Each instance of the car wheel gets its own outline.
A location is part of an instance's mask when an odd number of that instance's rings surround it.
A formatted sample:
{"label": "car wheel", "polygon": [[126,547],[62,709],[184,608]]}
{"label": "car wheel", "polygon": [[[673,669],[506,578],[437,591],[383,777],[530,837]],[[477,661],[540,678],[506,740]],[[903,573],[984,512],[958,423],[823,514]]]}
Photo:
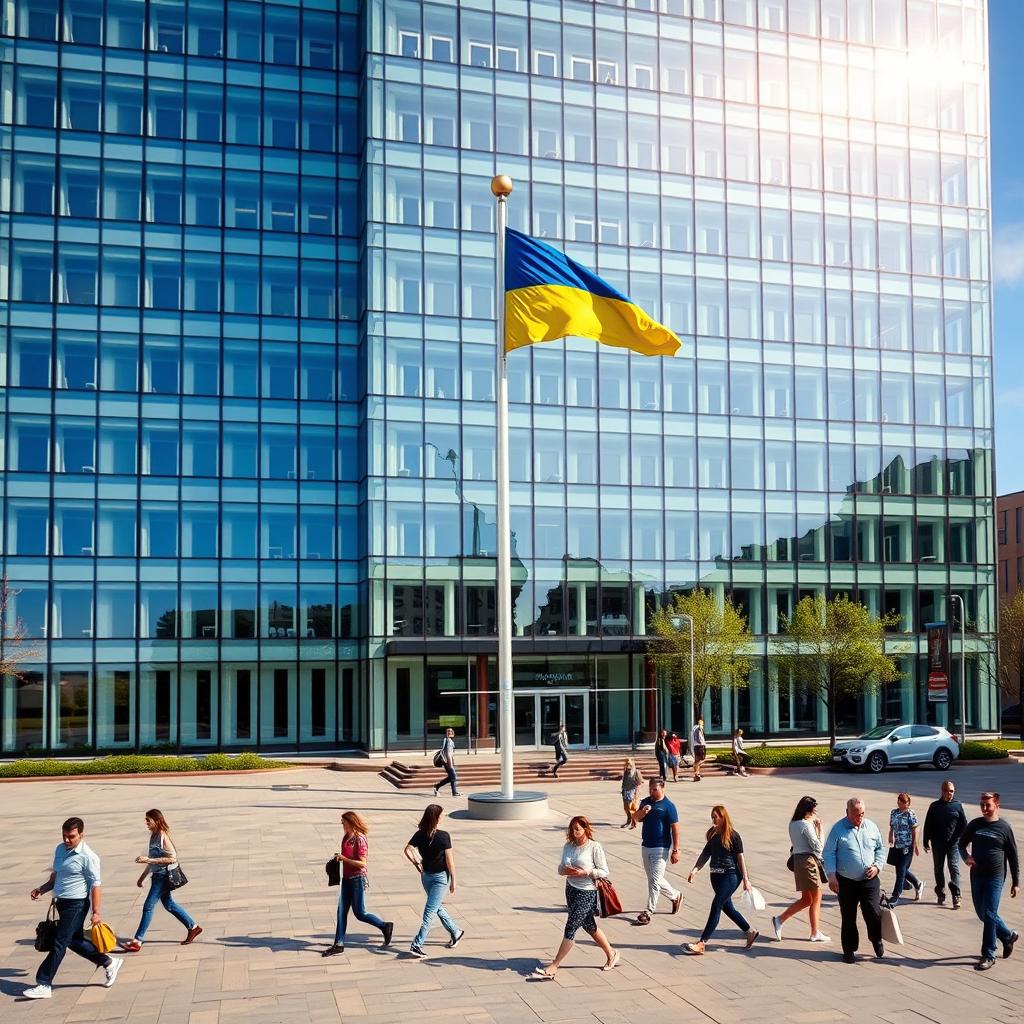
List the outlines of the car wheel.
{"label": "car wheel", "polygon": [[933,760],[935,767],[941,771],[947,770],[953,762],[953,757],[950,751],[946,748],[940,748],[935,754]]}
{"label": "car wheel", "polygon": [[868,771],[874,774],[880,773],[885,770],[887,763],[887,759],[884,753],[880,751],[874,751],[868,758],[866,764]]}

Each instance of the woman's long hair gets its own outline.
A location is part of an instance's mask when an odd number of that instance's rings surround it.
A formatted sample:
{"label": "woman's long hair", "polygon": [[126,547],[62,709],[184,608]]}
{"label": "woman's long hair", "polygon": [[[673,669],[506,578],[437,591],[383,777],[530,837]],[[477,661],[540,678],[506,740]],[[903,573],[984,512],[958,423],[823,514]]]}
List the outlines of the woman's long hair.
{"label": "woman's long hair", "polygon": [[341,819],[355,833],[365,836],[368,834],[368,825],[364,819],[357,813],[352,811],[348,811],[341,814]]}
{"label": "woman's long hair", "polygon": [[418,826],[419,830],[432,835],[437,829],[439,821],[443,812],[442,806],[437,804],[430,804],[426,808],[421,818]]}
{"label": "woman's long hair", "polygon": [[805,819],[807,814],[815,810],[817,806],[817,802],[815,798],[806,795],[800,798],[792,816],[791,821],[795,822]]}
{"label": "woman's long hair", "polygon": [[731,845],[733,833],[733,827],[728,811],[724,805],[719,804],[712,807],[712,815],[718,815],[721,819],[721,826],[712,825],[707,832],[707,838],[710,839],[718,832],[723,846],[727,849],[731,849]]}
{"label": "woman's long hair", "polygon": [[160,832],[166,833],[170,833],[170,827],[161,811],[155,808],[145,811],[145,817],[156,823]]}

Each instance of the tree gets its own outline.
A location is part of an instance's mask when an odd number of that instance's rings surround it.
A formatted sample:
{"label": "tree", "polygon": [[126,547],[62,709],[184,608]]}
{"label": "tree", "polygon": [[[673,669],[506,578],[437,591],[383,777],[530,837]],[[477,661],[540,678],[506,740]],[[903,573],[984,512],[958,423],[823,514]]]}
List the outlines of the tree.
{"label": "tree", "polygon": [[892,682],[901,677],[894,658],[885,653],[884,642],[887,628],[898,625],[900,617],[894,613],[878,618],[873,616],[864,605],[849,601],[844,595],[828,601],[821,595],[804,597],[797,605],[791,617],[779,616],[782,629],[775,658],[781,678],[789,678],[796,687],[821,699],[827,709],[830,741],[834,747],[836,736],[836,704],[839,698],[875,691],[880,684]]}
{"label": "tree", "polygon": [[28,638],[28,632],[23,622],[14,615],[12,598],[18,593],[10,588],[6,574],[0,578],[0,678],[9,676],[17,679],[22,677],[23,673],[20,666],[25,661],[38,656],[38,645]]}
{"label": "tree", "polygon": [[710,688],[739,688],[747,686],[754,661],[748,652],[754,642],[745,617],[727,597],[720,607],[712,592],[699,588],[688,594],[675,596],[671,604],[656,611],[650,622],[654,635],[649,642],[649,654],[656,668],[660,669],[670,681],[673,692],[689,695],[690,677],[690,624],[684,621],[678,629],[673,621],[674,616],[687,615],[692,618],[694,663],[693,684],[695,705],[699,710]]}
{"label": "tree", "polygon": [[[1000,607],[998,637],[998,667],[1000,690],[1009,697],[1016,697],[1024,712],[1024,591],[1019,591],[1004,600]],[[1021,716],[1020,733],[1022,744],[1024,744],[1024,716]]]}

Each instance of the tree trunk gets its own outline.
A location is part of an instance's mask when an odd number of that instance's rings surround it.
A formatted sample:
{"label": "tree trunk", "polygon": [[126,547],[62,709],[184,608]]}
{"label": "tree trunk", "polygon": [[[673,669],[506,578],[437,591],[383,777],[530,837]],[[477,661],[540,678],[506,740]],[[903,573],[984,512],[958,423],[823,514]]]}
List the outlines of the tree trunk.
{"label": "tree trunk", "polygon": [[835,697],[833,684],[830,682],[828,686],[828,700],[827,704],[828,720],[830,739],[830,749],[833,749],[836,741]]}

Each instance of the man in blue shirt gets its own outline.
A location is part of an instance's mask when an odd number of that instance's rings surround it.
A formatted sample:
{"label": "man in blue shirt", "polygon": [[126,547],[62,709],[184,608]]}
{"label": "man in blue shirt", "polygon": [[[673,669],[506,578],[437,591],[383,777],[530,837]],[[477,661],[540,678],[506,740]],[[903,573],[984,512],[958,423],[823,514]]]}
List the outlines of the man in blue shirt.
{"label": "man in blue shirt", "polygon": [[71,817],[62,824],[62,843],[56,847],[49,881],[29,893],[34,901],[52,890],[59,918],[53,946],[36,973],[36,985],[22,992],[23,998],[50,998],[52,982],[68,949],[96,965],[105,968],[104,987],[113,986],[124,959],[99,953],[83,934],[86,916],[91,905],[91,926],[102,921],[100,912],[101,896],[100,859],[84,842],[84,824],[81,818]]}
{"label": "man in blue shirt", "polygon": [[682,894],[668,883],[665,877],[668,862],[676,864],[679,859],[680,831],[676,807],[664,794],[665,779],[653,777],[649,782],[649,796],[643,800],[634,815],[634,822],[642,822],[642,854],[644,867],[648,882],[649,895],[647,909],[641,912],[636,921],[640,925],[648,924],[655,910],[660,893],[665,893],[672,902],[672,914],[677,913],[682,900]]}
{"label": "man in blue shirt", "polygon": [[857,909],[859,905],[876,957],[881,958],[884,954],[881,930],[880,873],[885,863],[884,847],[878,826],[865,816],[865,805],[859,797],[852,797],[847,802],[847,815],[832,827],[824,844],[823,859],[830,889],[838,895],[841,914],[841,938],[844,962],[853,963],[859,944]]}

